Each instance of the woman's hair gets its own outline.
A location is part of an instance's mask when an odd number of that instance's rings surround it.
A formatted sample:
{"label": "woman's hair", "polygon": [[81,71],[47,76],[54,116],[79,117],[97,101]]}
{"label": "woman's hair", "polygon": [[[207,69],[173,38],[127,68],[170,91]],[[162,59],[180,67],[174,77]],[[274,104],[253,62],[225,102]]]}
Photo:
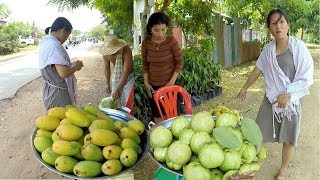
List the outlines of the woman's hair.
{"label": "woman's hair", "polygon": [[157,13],[153,13],[149,18],[146,28],[148,35],[151,35],[152,34],[151,29],[154,25],[164,24],[169,27],[170,21],[169,17],[165,14],[161,12],[155,12]]}
{"label": "woman's hair", "polygon": [[64,28],[68,31],[72,31],[73,28],[71,24],[68,19],[67,19],[63,17],[58,17],[53,23],[51,27],[48,27],[45,29],[45,33],[48,34],[49,34],[49,30],[51,32],[59,31],[57,30]]}
{"label": "woman's hair", "polygon": [[279,9],[274,9],[270,11],[267,17],[266,25],[269,29],[271,18],[272,15],[278,13],[280,16],[278,20],[277,19],[277,23],[283,16],[289,25],[289,19],[287,15],[283,10]]}

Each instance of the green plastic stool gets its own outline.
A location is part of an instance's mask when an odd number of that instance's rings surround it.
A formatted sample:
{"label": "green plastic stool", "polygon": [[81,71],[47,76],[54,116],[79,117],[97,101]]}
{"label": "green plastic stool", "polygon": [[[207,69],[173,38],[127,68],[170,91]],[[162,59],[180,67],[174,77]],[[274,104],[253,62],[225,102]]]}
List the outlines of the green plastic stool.
{"label": "green plastic stool", "polygon": [[184,180],[183,176],[176,175],[168,171],[163,168],[159,167],[155,172],[153,178],[153,180]]}

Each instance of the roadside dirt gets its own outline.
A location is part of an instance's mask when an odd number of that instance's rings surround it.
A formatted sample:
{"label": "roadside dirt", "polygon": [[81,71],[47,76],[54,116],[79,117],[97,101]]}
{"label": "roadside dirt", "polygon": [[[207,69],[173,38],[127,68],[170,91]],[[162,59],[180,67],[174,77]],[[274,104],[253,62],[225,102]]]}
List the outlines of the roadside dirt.
{"label": "roadside dirt", "polygon": [[[63,177],[50,171],[37,160],[31,149],[31,136],[35,126],[34,122],[37,117],[45,113],[42,102],[41,83],[41,79],[39,78],[32,81],[20,89],[12,99],[7,99],[0,101],[0,151],[1,155],[0,166],[1,171],[0,175],[0,179],[63,179]],[[297,180],[305,179],[310,180],[318,180],[320,177],[320,156],[319,131],[320,123],[319,118],[320,80],[319,66],[316,66],[315,75],[315,81],[310,90],[311,94],[303,99],[303,115],[299,142],[294,159],[290,165],[288,175],[288,179]],[[244,102],[238,101],[235,97],[239,89],[246,79],[248,73],[253,67],[253,63],[250,63],[222,71],[222,77],[223,94],[204,103],[199,106],[194,108],[194,112],[202,110],[208,109],[219,104],[223,104],[230,108],[234,108],[239,110],[243,116],[255,117],[264,93],[262,76],[251,88],[248,99]],[[76,73],[78,79],[79,95],[78,107],[83,107],[88,103],[93,103],[95,106],[104,96],[104,79],[102,65],[102,58],[94,51],[81,58],[84,63],[84,68],[80,71]],[[261,170],[255,174],[257,180],[271,180],[281,161],[281,145],[277,144],[265,144],[269,151],[267,159],[262,162],[263,164]],[[146,156],[138,165],[134,172],[136,180],[147,180],[152,179],[154,170],[158,167],[148,156]]]}

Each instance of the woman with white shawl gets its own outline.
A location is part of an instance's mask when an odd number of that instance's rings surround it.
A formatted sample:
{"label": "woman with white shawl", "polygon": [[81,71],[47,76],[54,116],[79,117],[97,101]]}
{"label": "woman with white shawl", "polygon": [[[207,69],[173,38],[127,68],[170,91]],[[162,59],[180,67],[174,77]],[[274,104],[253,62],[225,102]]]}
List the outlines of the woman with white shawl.
{"label": "woman with white shawl", "polygon": [[53,23],[51,27],[48,27],[45,31],[46,35],[41,40],[39,44],[39,66],[43,80],[43,100],[46,110],[55,107],[63,107],[67,105],[74,105],[76,100],[77,84],[76,79],[74,75],[75,72],[80,70],[83,66],[82,61],[76,61],[71,63],[69,56],[67,52],[62,45],[67,39],[70,35],[72,30],[72,25],[66,18],[62,17],[58,17]]}
{"label": "woman with white shawl", "polygon": [[247,90],[259,77],[262,73],[264,76],[266,94],[259,110],[256,121],[262,132],[264,142],[277,142],[283,144],[282,155],[282,163],[275,177],[276,180],[285,179],[289,163],[294,154],[294,149],[297,144],[300,129],[301,115],[302,111],[301,102],[302,97],[309,94],[308,88],[313,82],[313,60],[304,42],[288,35],[289,25],[289,21],[287,16],[281,9],[277,9],[270,11],[267,20],[267,26],[269,30],[275,38],[264,47],[257,61],[254,69],[249,76],[246,82],[238,94],[238,98],[242,100],[246,99]]}

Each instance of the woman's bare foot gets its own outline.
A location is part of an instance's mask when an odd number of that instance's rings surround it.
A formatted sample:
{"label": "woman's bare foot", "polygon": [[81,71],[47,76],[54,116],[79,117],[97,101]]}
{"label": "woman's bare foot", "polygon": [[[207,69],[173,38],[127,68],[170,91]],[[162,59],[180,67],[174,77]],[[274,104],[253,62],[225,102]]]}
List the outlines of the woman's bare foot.
{"label": "woman's bare foot", "polygon": [[286,170],[281,170],[280,168],[278,172],[275,176],[275,180],[285,180],[286,178]]}

